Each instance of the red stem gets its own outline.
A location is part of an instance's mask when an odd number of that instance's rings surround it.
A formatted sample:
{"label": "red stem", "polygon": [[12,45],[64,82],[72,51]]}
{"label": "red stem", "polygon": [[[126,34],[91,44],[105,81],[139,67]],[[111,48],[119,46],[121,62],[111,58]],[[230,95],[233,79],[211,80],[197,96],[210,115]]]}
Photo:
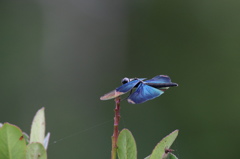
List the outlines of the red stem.
{"label": "red stem", "polygon": [[112,150],[111,159],[116,159],[117,149],[117,141],[119,133],[118,126],[119,126],[120,116],[120,97],[116,97],[115,100],[116,106],[114,110],[115,111],[114,122],[114,129],[112,137]]}

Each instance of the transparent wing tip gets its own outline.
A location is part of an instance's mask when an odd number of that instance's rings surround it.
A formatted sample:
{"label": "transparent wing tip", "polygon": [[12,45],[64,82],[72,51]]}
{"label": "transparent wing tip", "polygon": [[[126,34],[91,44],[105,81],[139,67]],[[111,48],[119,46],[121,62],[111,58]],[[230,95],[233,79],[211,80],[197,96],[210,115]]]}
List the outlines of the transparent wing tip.
{"label": "transparent wing tip", "polygon": [[125,93],[121,92],[119,92],[115,90],[112,91],[100,97],[100,100],[107,100],[115,98]]}

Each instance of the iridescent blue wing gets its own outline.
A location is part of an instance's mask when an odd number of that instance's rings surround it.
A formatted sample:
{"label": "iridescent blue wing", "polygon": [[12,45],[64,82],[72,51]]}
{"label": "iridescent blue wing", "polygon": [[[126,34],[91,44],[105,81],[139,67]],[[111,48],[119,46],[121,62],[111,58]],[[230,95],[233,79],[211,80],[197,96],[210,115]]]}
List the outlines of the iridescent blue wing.
{"label": "iridescent blue wing", "polygon": [[176,83],[172,83],[170,77],[166,75],[159,75],[157,76],[156,76],[153,78],[149,80],[143,81],[144,84],[157,88],[168,89],[168,87],[178,86],[178,84]]}
{"label": "iridescent blue wing", "polygon": [[155,98],[159,96],[165,92],[163,91],[150,86],[146,85],[142,83],[141,82],[135,92],[130,95],[128,99],[128,102],[132,104],[139,104]]}
{"label": "iridescent blue wing", "polygon": [[169,76],[165,75],[160,75],[156,76],[149,80],[144,81],[144,82],[149,83],[171,83],[171,80]]}
{"label": "iridescent blue wing", "polygon": [[117,93],[118,92],[126,93],[132,89],[134,88],[132,87],[134,87],[142,80],[140,79],[136,79],[134,80],[129,82],[117,88],[116,89]]}
{"label": "iridescent blue wing", "polygon": [[108,93],[101,97],[99,98],[102,100],[107,100],[118,97],[119,96],[128,92],[132,89],[142,80],[144,79],[136,79],[134,80],[129,82],[125,84],[123,84],[123,85]]}

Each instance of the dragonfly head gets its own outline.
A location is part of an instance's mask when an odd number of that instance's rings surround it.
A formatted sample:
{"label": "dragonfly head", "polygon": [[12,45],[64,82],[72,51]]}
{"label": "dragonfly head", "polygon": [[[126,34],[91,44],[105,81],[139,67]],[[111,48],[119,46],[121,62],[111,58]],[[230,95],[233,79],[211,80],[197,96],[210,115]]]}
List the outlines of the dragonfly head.
{"label": "dragonfly head", "polygon": [[126,83],[130,82],[130,79],[126,77],[122,79],[121,82],[122,84],[126,84]]}

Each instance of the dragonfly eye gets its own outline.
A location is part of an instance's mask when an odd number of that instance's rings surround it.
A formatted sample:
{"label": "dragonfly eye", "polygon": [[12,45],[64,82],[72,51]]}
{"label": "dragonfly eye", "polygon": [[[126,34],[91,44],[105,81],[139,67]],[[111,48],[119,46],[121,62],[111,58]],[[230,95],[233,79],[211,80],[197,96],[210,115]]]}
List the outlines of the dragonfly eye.
{"label": "dragonfly eye", "polygon": [[128,83],[130,80],[130,79],[126,77],[122,79],[121,83],[124,84]]}

